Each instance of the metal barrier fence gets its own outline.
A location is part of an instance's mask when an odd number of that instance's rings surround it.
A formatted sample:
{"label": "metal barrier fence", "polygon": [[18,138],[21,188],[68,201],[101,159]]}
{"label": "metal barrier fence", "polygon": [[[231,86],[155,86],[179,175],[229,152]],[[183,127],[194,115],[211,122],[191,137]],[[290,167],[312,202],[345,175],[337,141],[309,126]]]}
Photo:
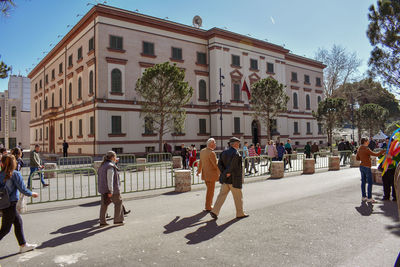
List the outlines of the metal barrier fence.
{"label": "metal barrier fence", "polygon": [[148,153],[146,159],[147,157],[147,162],[168,162],[172,161],[172,154],[170,153]]}
{"label": "metal barrier fence", "polygon": [[340,162],[341,166],[346,166],[344,165],[350,164],[350,156],[351,156],[353,152],[350,150],[345,150],[343,151],[338,151],[338,155],[340,156]]}
{"label": "metal barrier fence", "polygon": [[295,154],[285,154],[283,158],[284,162],[285,173],[286,172],[298,172],[303,171],[303,164],[304,160],[306,157],[306,155],[302,153],[297,153]]}
{"label": "metal barrier fence", "polygon": [[136,156],[133,154],[118,154],[117,157],[119,158],[118,165],[121,166],[132,164],[135,164],[136,162]]}
{"label": "metal barrier fence", "polygon": [[329,157],[333,155],[332,154],[331,152],[317,152],[313,154],[313,156],[316,162],[315,163],[315,169],[329,168]]}
{"label": "metal barrier fence", "polygon": [[[34,172],[32,175],[32,179],[31,184],[34,191],[39,193],[39,198],[31,198],[31,203],[37,203],[50,202],[64,200],[77,199],[98,196],[97,187],[97,171],[93,168],[71,168],[69,169],[39,170]],[[43,187],[39,180],[40,175],[44,175],[44,180],[48,179],[49,187]]]}
{"label": "metal barrier fence", "polygon": [[245,177],[253,177],[265,175],[269,174],[270,170],[270,166],[272,161],[271,157],[264,155],[260,155],[262,156],[249,157],[243,158],[242,162],[243,170],[244,174],[245,172]]}
{"label": "metal barrier fence", "polygon": [[192,185],[200,184],[204,183],[204,180],[201,179],[202,175],[203,174],[199,174],[197,177],[197,172],[200,160],[196,160],[193,165],[191,174],[192,176]]}
{"label": "metal barrier fence", "polygon": [[74,156],[72,157],[60,157],[58,160],[58,168],[62,169],[69,168],[79,168],[84,167],[82,168],[88,167],[92,167],[93,163],[93,161],[92,157],[88,156]]}

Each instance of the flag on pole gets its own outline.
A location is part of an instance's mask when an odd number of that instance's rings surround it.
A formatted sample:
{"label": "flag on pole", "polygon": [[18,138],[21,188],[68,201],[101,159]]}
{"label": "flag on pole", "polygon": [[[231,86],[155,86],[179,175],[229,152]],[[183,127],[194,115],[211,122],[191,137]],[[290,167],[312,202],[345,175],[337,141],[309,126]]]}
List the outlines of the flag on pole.
{"label": "flag on pole", "polygon": [[249,100],[251,99],[251,95],[249,89],[247,85],[246,80],[244,80],[243,87],[242,85],[241,91],[245,91],[248,97],[248,101]]}

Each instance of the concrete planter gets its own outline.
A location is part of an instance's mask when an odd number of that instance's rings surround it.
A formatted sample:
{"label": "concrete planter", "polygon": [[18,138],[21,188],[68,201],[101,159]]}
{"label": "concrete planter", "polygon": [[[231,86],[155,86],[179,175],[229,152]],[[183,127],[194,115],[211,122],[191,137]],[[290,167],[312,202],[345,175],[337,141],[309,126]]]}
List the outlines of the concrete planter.
{"label": "concrete planter", "polygon": [[[44,170],[53,170],[57,169],[57,164],[55,163],[45,163],[44,166],[45,166]],[[55,178],[57,177],[56,172],[44,172],[44,178]]]}
{"label": "concrete planter", "polygon": [[174,170],[175,176],[175,192],[186,192],[191,191],[191,171],[189,170],[176,170],[175,172]]}
{"label": "concrete planter", "polygon": [[[137,158],[136,161],[137,164],[145,164],[147,162],[146,158]],[[138,166],[137,169],[137,171],[146,171],[146,166]]]}
{"label": "concrete planter", "polygon": [[305,159],[303,162],[303,174],[314,174],[315,172],[315,160],[313,159]]}
{"label": "concrete planter", "polygon": [[329,171],[333,171],[340,170],[340,157],[338,156],[332,156],[328,158],[329,160]]}
{"label": "concrete planter", "polygon": [[173,163],[173,167],[174,169],[178,168],[182,168],[182,157],[180,156],[173,156],[172,159]]}
{"label": "concrete planter", "polygon": [[284,165],[283,161],[272,161],[271,164],[271,174],[270,178],[283,178],[284,176]]}
{"label": "concrete planter", "polygon": [[360,161],[356,160],[356,155],[352,154],[350,157],[350,167],[359,167],[360,165]]}

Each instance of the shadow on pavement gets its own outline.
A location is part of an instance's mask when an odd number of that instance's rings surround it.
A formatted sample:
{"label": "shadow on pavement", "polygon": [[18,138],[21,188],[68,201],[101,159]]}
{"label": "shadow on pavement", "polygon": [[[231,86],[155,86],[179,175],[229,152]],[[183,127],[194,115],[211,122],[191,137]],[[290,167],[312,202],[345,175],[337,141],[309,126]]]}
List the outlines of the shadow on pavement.
{"label": "shadow on pavement", "polygon": [[95,220],[86,221],[76,224],[60,228],[56,231],[50,234],[65,234],[46,241],[41,244],[38,248],[39,249],[50,247],[56,247],[65,244],[80,241],[84,239],[94,235],[108,230],[112,228],[112,226],[101,228],[94,225],[98,224],[98,219],[93,219]]}
{"label": "shadow on pavement", "polygon": [[91,202],[78,205],[81,207],[89,207],[100,206],[100,201],[95,201]]}
{"label": "shadow on pavement", "polygon": [[176,216],[176,218],[171,221],[171,222],[164,226],[165,229],[164,234],[168,234],[173,232],[178,231],[201,224],[205,223],[199,221],[209,213],[203,211],[199,213],[189,217],[185,217],[179,220],[180,216]]}
{"label": "shadow on pavement", "polygon": [[235,218],[221,225],[217,225],[217,221],[213,219],[206,222],[206,225],[199,228],[194,232],[186,235],[185,238],[189,240],[186,244],[197,244],[211,239],[221,233],[233,224],[239,221],[240,220]]}
{"label": "shadow on pavement", "polygon": [[370,216],[373,212],[373,207],[372,203],[367,203],[364,201],[362,201],[360,206],[354,208],[363,216]]}
{"label": "shadow on pavement", "polygon": [[6,259],[10,257],[12,257],[20,254],[18,253],[13,253],[5,256],[1,256],[0,259],[1,260]]}
{"label": "shadow on pavement", "polygon": [[393,201],[383,201],[383,205],[379,206],[379,207],[383,212],[384,215],[393,219],[393,221],[398,222],[398,211],[397,202]]}

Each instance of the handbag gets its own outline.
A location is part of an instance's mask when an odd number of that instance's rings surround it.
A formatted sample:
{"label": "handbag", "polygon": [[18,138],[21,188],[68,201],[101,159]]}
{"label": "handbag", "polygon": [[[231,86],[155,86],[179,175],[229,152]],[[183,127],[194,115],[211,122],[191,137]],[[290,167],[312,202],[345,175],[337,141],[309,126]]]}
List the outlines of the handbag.
{"label": "handbag", "polygon": [[27,196],[23,195],[21,192],[20,197],[17,203],[16,208],[19,213],[22,214],[27,212]]}
{"label": "handbag", "polygon": [[0,210],[5,209],[9,207],[10,207],[11,202],[10,204],[9,194],[7,189],[5,185],[4,183],[2,187],[0,187]]}

